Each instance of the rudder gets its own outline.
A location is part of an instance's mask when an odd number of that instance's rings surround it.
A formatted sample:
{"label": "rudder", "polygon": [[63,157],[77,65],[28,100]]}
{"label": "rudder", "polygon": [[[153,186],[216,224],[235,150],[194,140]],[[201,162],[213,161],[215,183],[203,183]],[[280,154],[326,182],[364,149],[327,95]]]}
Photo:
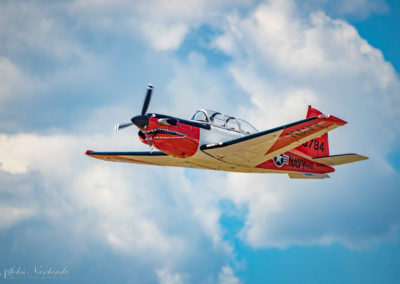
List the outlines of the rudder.
{"label": "rudder", "polygon": [[[309,156],[314,157],[329,156],[329,152],[328,133],[324,133],[321,137],[317,138],[315,138],[301,145],[296,148],[298,150]],[[315,117],[316,117],[322,114],[318,109],[312,108],[310,104],[308,107],[306,118]]]}

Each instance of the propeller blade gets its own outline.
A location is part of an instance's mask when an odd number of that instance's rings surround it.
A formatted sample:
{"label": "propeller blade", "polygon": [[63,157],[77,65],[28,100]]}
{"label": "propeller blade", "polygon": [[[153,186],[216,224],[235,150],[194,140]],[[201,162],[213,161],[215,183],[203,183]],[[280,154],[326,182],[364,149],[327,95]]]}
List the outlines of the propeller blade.
{"label": "propeller blade", "polygon": [[117,131],[124,128],[128,127],[132,125],[136,125],[139,129],[145,129],[149,123],[149,119],[145,114],[148,108],[151,98],[153,87],[150,83],[148,86],[146,95],[142,109],[141,115],[138,115],[132,118],[130,123],[118,124],[115,126],[115,130]]}
{"label": "propeller blade", "polygon": [[146,95],[142,110],[141,115],[144,115],[146,112],[148,108],[150,101],[152,93],[153,87],[150,83],[148,86]]}
{"label": "propeller blade", "polygon": [[118,124],[115,126],[115,130],[117,131],[119,130],[130,126],[134,124],[131,122],[130,123]]}

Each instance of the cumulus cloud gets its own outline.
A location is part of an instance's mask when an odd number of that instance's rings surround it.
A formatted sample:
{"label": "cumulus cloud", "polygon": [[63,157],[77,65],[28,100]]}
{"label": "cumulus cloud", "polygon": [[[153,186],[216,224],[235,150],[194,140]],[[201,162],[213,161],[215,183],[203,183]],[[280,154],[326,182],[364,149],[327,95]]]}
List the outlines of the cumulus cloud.
{"label": "cumulus cloud", "polygon": [[[391,168],[386,159],[390,149],[397,137],[398,121],[400,116],[399,83],[398,77],[391,64],[385,61],[381,52],[368,44],[353,27],[343,20],[335,20],[320,12],[303,15],[296,13],[296,4],[292,1],[272,1],[261,5],[249,16],[241,17],[234,15],[227,16],[227,23],[223,33],[215,39],[214,45],[233,57],[229,70],[238,84],[249,94],[253,107],[249,109],[242,109],[242,113],[262,129],[304,118],[308,103],[351,122],[346,128],[335,130],[331,135],[331,153],[350,152],[359,152],[371,157],[370,161],[350,167],[338,167],[338,173],[334,174],[335,182],[315,183],[284,181],[279,176],[271,178],[229,175],[228,182],[233,198],[237,204],[245,203],[249,208],[246,225],[241,234],[242,238],[254,247],[286,247],[292,245],[329,244],[337,241],[350,247],[362,247],[381,239],[389,239],[394,237],[395,228],[399,225],[399,215],[394,208],[400,197],[395,189],[399,176]],[[250,185],[252,193],[243,193],[241,189]],[[365,172],[373,172],[377,174],[364,178]],[[304,192],[300,196],[298,190]]]}
{"label": "cumulus cloud", "polygon": [[15,94],[14,92],[19,89],[21,85],[26,79],[19,68],[14,64],[8,58],[4,57],[0,57],[0,103],[4,104],[4,102]]}
{"label": "cumulus cloud", "polygon": [[[174,61],[172,65],[172,70],[174,75],[171,81],[166,86],[166,94],[168,99],[159,111],[163,113],[167,112],[189,118],[194,114],[195,110],[201,108],[217,110],[228,115],[237,111],[242,99],[243,91],[238,88],[230,76],[220,67],[214,67],[209,65],[206,57],[196,52],[191,52],[184,61]],[[227,101],[232,103],[226,104]]]}
{"label": "cumulus cloud", "polygon": [[[200,185],[189,180],[184,174],[184,170],[164,168],[138,167],[133,173],[131,165],[124,165],[100,162],[84,156],[84,147],[97,139],[101,140],[103,145],[118,146],[105,136],[77,136],[53,134],[49,135],[0,135],[1,159],[1,174],[14,176],[18,178],[6,182],[1,188],[0,195],[9,197],[3,199],[0,208],[3,214],[0,223],[2,230],[15,226],[24,219],[42,223],[41,230],[45,229],[51,234],[59,230],[67,230],[79,245],[91,239],[121,254],[147,264],[149,273],[155,272],[161,283],[179,283],[181,276],[167,272],[175,268],[181,269],[195,282],[208,277],[217,277],[218,266],[222,265],[222,260],[231,258],[231,248],[221,237],[220,227],[218,222],[220,214],[216,204],[218,199],[212,186],[206,187],[201,191],[192,191]],[[207,273],[203,274],[195,273],[187,267],[192,265],[202,265]],[[196,263],[188,262],[190,258],[196,258]],[[24,183],[29,177],[32,182]],[[164,265],[162,270],[156,268]],[[31,230],[38,231],[33,226]],[[168,262],[170,266],[164,267]]]}
{"label": "cumulus cloud", "polygon": [[[32,61],[30,60],[20,60],[28,55],[37,56],[43,60],[42,53],[49,57],[66,63],[74,58],[87,56],[79,44],[74,36],[73,25],[68,25],[64,11],[65,6],[61,3],[57,3],[50,5],[38,5],[41,1],[35,2],[23,1],[19,2],[11,1],[3,1],[1,4],[0,23],[2,23],[0,29],[1,41],[0,51],[14,59],[19,61],[26,66]],[[22,51],[26,55],[22,58],[18,58]],[[47,60],[43,65],[50,64]]]}
{"label": "cumulus cloud", "polygon": [[[253,1],[138,1],[85,1],[77,0],[72,2],[48,5],[44,9],[28,2],[4,1],[0,14],[0,35],[0,104],[11,98],[29,104],[24,98],[14,96],[39,73],[40,84],[45,86],[60,107],[50,104],[29,113],[29,120],[51,112],[49,121],[70,119],[58,113],[70,107],[73,120],[68,127],[56,130],[40,127],[40,133],[24,133],[22,124],[12,128],[18,134],[0,134],[0,212],[0,229],[5,233],[23,223],[28,229],[26,240],[36,233],[50,244],[57,232],[68,233],[77,245],[77,255],[84,244],[93,242],[136,263],[144,264],[146,273],[154,276],[147,282],[173,283],[200,282],[241,283],[232,268],[225,263],[234,256],[234,248],[225,240],[220,221],[223,211],[220,206],[220,200],[232,201],[243,216],[244,226],[237,237],[252,247],[288,247],[294,245],[325,245],[339,243],[351,248],[361,248],[394,238],[400,219],[397,206],[400,198],[397,188],[399,176],[385,159],[398,137],[399,97],[400,84],[396,72],[379,51],[367,43],[350,24],[320,11],[300,10],[297,2],[286,0],[268,1],[253,7]],[[236,111],[262,130],[303,118],[308,104],[349,121],[349,125],[331,133],[331,153],[356,152],[370,156],[371,160],[356,165],[339,167],[331,180],[317,181],[288,180],[287,176],[232,174],[107,163],[82,156],[87,147],[102,150],[130,150],[140,148],[135,131],[127,130],[116,135],[111,135],[112,123],[123,121],[131,114],[134,103],[119,107],[114,106],[128,97],[126,90],[118,89],[117,79],[135,71],[134,82],[153,76],[168,77],[156,89],[151,108],[188,117],[196,107],[211,107],[232,114]],[[215,49],[174,56],[190,33],[205,25],[211,27],[214,38],[208,47]],[[128,46],[145,44],[146,48],[123,53],[114,67],[100,58],[122,50],[113,46],[105,52],[104,45],[94,52],[86,41],[110,42],[109,37]],[[41,74],[34,60],[23,63],[19,55],[27,54],[39,55],[47,71]],[[221,67],[210,64],[216,51],[230,58]],[[106,103],[91,93],[109,90]],[[9,124],[21,112],[15,109],[6,119]],[[150,58],[150,68],[143,68],[142,57]],[[25,221],[39,222],[44,227],[36,228]],[[8,133],[11,128],[2,120],[2,127]],[[70,90],[63,96],[57,93],[64,88]],[[370,1],[356,1],[353,8]],[[133,98],[142,102],[142,93]],[[87,119],[77,114],[81,109]],[[81,35],[100,34],[92,38]],[[165,57],[161,51],[170,51]]]}
{"label": "cumulus cloud", "polygon": [[231,267],[227,266],[223,266],[219,274],[219,283],[222,284],[240,284],[241,282],[234,274],[234,272]]}
{"label": "cumulus cloud", "polygon": [[179,284],[184,283],[181,278],[180,274],[174,274],[170,272],[167,268],[165,268],[157,271],[157,274],[159,281],[160,284]]}
{"label": "cumulus cloud", "polygon": [[30,208],[20,208],[11,206],[1,205],[0,206],[0,214],[1,212],[0,221],[0,228],[3,229],[9,227],[25,219],[32,218],[33,214],[34,215],[35,211]]}
{"label": "cumulus cloud", "polygon": [[[399,215],[395,207],[400,197],[396,189],[397,175],[389,175],[379,178],[373,177],[365,178],[362,171],[372,172],[368,168],[361,166],[363,170],[357,171],[350,168],[338,168],[339,172],[334,174],[333,179],[323,183],[319,182],[314,183],[308,182],[300,184],[295,180],[288,180],[287,176],[269,177],[256,176],[251,178],[235,175],[230,176],[227,186],[230,190],[229,194],[237,206],[248,206],[249,213],[246,217],[245,226],[239,236],[250,245],[254,247],[273,247],[286,248],[293,245],[328,245],[334,243],[340,243],[350,248],[359,249],[368,247],[380,241],[392,241],[396,236],[396,229],[399,224]],[[243,192],[243,186],[250,188],[249,192]],[[364,184],[365,180],[368,185]]]}
{"label": "cumulus cloud", "polygon": [[[351,25],[342,20],[334,20],[320,12],[309,14],[305,18],[295,12],[297,6],[291,1],[272,1],[267,4],[262,4],[248,17],[243,18],[228,16],[227,25],[223,34],[216,38],[215,46],[225,52],[229,53],[225,46],[219,46],[218,40],[222,37],[229,37],[236,49],[232,55],[233,61],[229,69],[239,85],[249,93],[251,101],[257,106],[248,113],[252,121],[260,121],[271,127],[273,120],[283,117],[293,119],[293,109],[287,102],[299,98],[303,103],[303,110],[309,104],[317,103],[323,111],[337,105],[344,117],[350,119],[356,116],[365,118],[369,117],[372,104],[381,117],[373,120],[374,128],[382,129],[388,119],[392,121],[400,115],[400,100],[397,94],[400,86],[397,75],[391,64],[385,61],[381,52],[368,44]],[[275,110],[279,110],[283,115],[276,115]],[[387,135],[393,139],[393,135],[387,131]],[[347,103],[339,106],[338,101]],[[301,108],[297,107],[296,116]],[[371,135],[368,139],[375,140]],[[357,104],[357,113],[354,107]],[[392,125],[397,129],[397,124]]]}
{"label": "cumulus cloud", "polygon": [[356,0],[352,1],[338,0],[307,0],[303,1],[296,1],[296,3],[299,7],[299,13],[306,13],[311,11],[322,10],[332,17],[353,17],[360,19],[364,19],[368,17],[373,14],[382,14],[388,11],[389,8],[385,0]]}
{"label": "cumulus cloud", "polygon": [[355,15],[363,17],[366,17],[374,13],[381,13],[388,12],[389,8],[385,0],[364,0],[348,1],[340,0],[335,2],[333,8],[338,8],[337,11],[342,14],[348,14]]}
{"label": "cumulus cloud", "polygon": [[[224,0],[212,1],[202,1],[198,0],[184,1],[166,1],[162,0],[142,1],[136,1],[134,5],[129,1],[124,0],[120,1],[92,1],[76,0],[71,6],[71,12],[84,14],[91,24],[107,30],[114,29],[117,24],[124,32],[133,33],[139,32],[154,49],[159,50],[176,50],[182,43],[190,31],[199,27],[205,24],[218,23],[220,14],[228,10],[234,10],[240,8],[245,8],[251,6],[255,1],[251,0],[241,1],[228,1]],[[100,22],[98,19],[99,15],[101,18]]]}

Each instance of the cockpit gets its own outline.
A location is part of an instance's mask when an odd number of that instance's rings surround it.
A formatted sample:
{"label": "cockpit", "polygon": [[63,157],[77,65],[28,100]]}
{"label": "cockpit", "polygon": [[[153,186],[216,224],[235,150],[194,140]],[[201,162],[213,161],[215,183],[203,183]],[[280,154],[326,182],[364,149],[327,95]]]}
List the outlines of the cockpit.
{"label": "cockpit", "polygon": [[207,123],[211,125],[229,130],[239,132],[245,134],[250,134],[258,132],[256,128],[249,123],[241,119],[229,116],[224,115],[219,112],[208,110],[200,109],[193,115],[192,120]]}

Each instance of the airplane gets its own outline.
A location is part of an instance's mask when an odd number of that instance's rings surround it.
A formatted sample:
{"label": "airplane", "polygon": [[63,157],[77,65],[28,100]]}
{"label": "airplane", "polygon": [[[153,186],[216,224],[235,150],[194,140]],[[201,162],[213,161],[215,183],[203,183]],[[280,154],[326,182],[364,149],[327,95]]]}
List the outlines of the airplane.
{"label": "airplane", "polygon": [[[327,115],[308,105],[307,115],[305,119],[264,131],[259,131],[249,123],[242,119],[224,115],[219,112],[203,109],[197,110],[190,120],[154,113],[147,113],[153,90],[152,85],[148,85],[147,91],[141,113],[133,117],[129,123],[116,125],[116,131],[133,125],[139,129],[138,135],[140,140],[151,147],[150,151],[122,152],[96,152],[89,149],[85,154],[91,157],[108,161],[164,166],[169,166],[248,173],[281,173],[288,174],[290,178],[303,179],[320,179],[329,178],[328,174],[335,171],[334,166],[368,159],[368,157],[356,154],[329,155],[328,131],[348,123],[332,115]],[[160,151],[153,151],[154,147]]]}

